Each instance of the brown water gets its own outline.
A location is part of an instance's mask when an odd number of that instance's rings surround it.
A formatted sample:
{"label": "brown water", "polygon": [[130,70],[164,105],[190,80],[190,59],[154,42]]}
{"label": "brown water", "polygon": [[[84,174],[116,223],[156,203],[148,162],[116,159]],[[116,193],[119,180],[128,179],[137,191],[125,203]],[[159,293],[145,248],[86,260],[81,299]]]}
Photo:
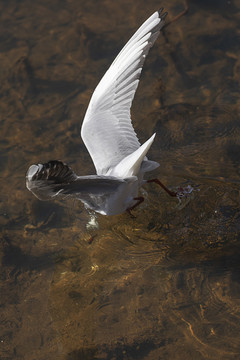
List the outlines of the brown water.
{"label": "brown water", "polygon": [[[137,216],[134,220],[126,214],[113,217],[97,216],[98,229],[87,228],[90,217],[81,204],[73,201],[39,202],[25,187],[25,173],[30,164],[58,158],[70,164],[78,174],[89,174],[95,171],[79,135],[79,130],[91,93],[115,56],[133,32],[160,4],[156,1],[60,1],[12,1],[0,2],[0,65],[1,88],[0,92],[1,136],[0,170],[1,176],[0,213],[1,235],[1,283],[0,356],[2,360],[18,359],[37,360],[137,359],[162,360],[218,359],[231,360],[240,358],[240,169],[239,165],[240,143],[240,1],[213,1],[194,0],[189,2],[189,13],[167,27],[149,54],[133,107],[134,125],[141,141],[145,140],[156,130],[157,135],[149,157],[162,165],[151,175],[159,178],[171,188],[189,184],[195,189],[191,197],[180,204],[151,183],[145,187],[147,200],[133,213]],[[183,9],[183,3],[173,0],[165,4],[169,20]],[[90,245],[89,240],[91,235],[97,235]]]}

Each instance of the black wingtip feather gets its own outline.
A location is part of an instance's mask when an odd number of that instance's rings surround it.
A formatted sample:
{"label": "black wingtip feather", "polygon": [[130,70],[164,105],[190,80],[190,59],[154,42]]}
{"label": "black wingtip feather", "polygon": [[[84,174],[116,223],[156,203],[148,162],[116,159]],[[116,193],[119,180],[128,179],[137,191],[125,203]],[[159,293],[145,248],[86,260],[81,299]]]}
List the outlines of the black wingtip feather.
{"label": "black wingtip feather", "polygon": [[168,14],[168,12],[166,12],[161,16],[161,20],[165,20],[165,19]]}
{"label": "black wingtip feather", "polygon": [[168,13],[166,11],[163,15],[162,13],[164,9],[163,7],[158,10],[159,16],[161,20],[165,20],[166,17]]}

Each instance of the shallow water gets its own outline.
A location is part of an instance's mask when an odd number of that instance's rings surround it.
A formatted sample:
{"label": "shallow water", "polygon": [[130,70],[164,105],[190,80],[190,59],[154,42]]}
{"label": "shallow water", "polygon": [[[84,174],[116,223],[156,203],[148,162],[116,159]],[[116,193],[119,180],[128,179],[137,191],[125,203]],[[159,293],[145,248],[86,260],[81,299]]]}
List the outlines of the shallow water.
{"label": "shallow water", "polygon": [[[158,177],[171,188],[191,185],[195,191],[182,202],[169,197],[152,183],[144,187],[145,202],[134,212],[135,220],[126,214],[110,217],[89,215],[80,203],[71,201],[39,202],[25,187],[25,173],[30,164],[58,158],[70,164],[78,174],[89,174],[95,171],[79,135],[79,130],[91,93],[115,56],[141,22],[159,7],[158,1],[87,1],[24,1],[1,2],[0,78],[2,86],[0,91],[1,127],[0,158],[1,184],[0,205],[1,243],[1,289],[0,356],[2,360],[19,359],[33,360],[48,359],[80,360],[93,359],[190,359],[240,359],[240,169],[239,165],[240,139],[239,115],[240,111],[240,7],[238,1],[189,1],[189,12],[179,20],[167,26],[149,54],[133,106],[133,121],[141,142],[157,131],[157,136],[149,155],[150,159],[161,162],[161,167],[148,176]],[[184,4],[171,0],[166,5],[169,20],[183,9]]]}

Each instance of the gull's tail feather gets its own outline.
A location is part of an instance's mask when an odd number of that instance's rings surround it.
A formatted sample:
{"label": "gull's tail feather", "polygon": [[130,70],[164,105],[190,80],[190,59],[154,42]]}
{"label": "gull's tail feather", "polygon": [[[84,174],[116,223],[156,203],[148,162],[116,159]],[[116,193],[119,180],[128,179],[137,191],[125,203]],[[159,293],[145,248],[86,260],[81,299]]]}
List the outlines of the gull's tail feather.
{"label": "gull's tail feather", "polygon": [[[148,167],[147,164],[148,160],[145,157],[153,142],[156,134],[153,134],[148,140],[135,151],[131,154],[124,158],[112,171],[110,175],[115,176],[122,178],[125,178],[133,176],[137,176],[141,168],[143,172],[147,171],[151,171],[150,170],[151,165],[150,162]],[[157,163],[153,162],[152,163],[152,168],[151,170],[157,167]],[[145,163],[146,164],[142,167],[140,166]],[[147,170],[144,170],[144,166],[145,168]]]}
{"label": "gull's tail feather", "polygon": [[152,171],[159,167],[161,165],[157,162],[146,159],[145,158],[141,165],[140,172],[143,173]]}

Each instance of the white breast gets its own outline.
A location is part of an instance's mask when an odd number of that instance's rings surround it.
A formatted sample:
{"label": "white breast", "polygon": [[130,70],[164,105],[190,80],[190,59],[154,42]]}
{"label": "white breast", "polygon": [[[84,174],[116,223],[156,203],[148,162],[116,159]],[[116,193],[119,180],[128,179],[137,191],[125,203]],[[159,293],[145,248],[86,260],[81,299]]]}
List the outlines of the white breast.
{"label": "white breast", "polygon": [[[137,177],[131,177],[127,183],[123,183],[118,189],[115,193],[109,194],[103,197],[95,198],[93,199],[96,206],[92,209],[99,213],[103,215],[117,215],[125,212],[128,208],[132,206],[135,202],[134,198],[138,196],[138,192],[139,186]],[[88,205],[86,204],[88,208]]]}

